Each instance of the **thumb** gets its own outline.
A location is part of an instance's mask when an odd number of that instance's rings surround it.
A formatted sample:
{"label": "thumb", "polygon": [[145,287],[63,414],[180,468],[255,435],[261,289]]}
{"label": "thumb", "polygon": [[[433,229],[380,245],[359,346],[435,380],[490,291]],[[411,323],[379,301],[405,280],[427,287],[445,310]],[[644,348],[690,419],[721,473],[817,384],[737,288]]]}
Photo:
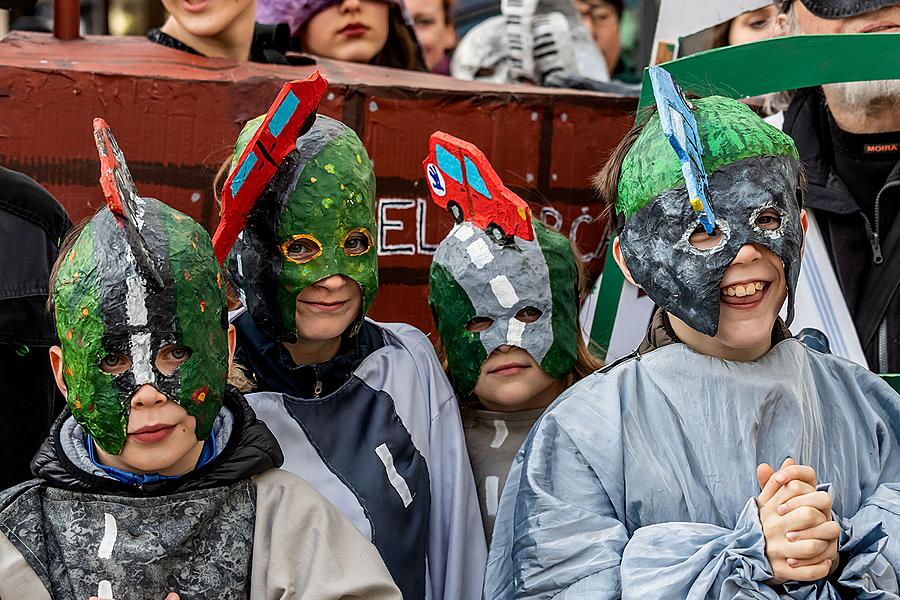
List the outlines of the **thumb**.
{"label": "thumb", "polygon": [[166,596],[165,600],[180,600],[180,598],[178,594],[173,592],[171,593],[170,593]]}
{"label": "thumb", "polygon": [[794,460],[790,457],[789,457],[784,460],[779,470],[783,469],[789,466],[795,465],[796,464]]}
{"label": "thumb", "polygon": [[756,474],[758,481],[761,491],[765,486],[768,481],[774,474],[774,469],[767,463],[763,463],[757,466]]}

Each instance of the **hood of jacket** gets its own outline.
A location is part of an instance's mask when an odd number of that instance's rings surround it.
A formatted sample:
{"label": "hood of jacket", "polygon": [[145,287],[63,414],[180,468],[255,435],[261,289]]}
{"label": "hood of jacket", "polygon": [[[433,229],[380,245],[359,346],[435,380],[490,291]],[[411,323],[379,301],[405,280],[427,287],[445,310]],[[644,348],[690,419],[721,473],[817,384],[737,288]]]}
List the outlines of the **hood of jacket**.
{"label": "hood of jacket", "polygon": [[283,454],[274,436],[266,425],[258,419],[243,396],[235,389],[228,385],[223,406],[232,414],[231,433],[223,448],[217,456],[201,467],[178,478],[137,485],[120,482],[98,473],[85,470],[65,449],[63,430],[72,415],[66,408],[55,422],[49,435],[32,461],[32,473],[52,486],[74,491],[139,496],[155,496],[187,491],[207,489],[231,484],[280,466],[283,462]]}

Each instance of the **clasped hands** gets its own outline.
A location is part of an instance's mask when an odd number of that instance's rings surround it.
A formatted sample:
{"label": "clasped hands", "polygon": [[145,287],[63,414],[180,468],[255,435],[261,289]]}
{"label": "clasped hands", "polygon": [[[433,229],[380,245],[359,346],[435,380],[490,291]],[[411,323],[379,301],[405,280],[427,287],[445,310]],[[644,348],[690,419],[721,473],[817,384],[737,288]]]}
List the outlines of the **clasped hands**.
{"label": "clasped hands", "polygon": [[788,581],[813,581],[827,577],[838,566],[838,541],[842,530],[832,518],[832,499],[828,492],[816,490],[816,474],[812,467],[797,464],[788,457],[777,472],[768,464],[760,464],[756,469],[761,492],[756,499],[765,540],[765,554],[771,566],[774,577],[769,583],[778,584]]}

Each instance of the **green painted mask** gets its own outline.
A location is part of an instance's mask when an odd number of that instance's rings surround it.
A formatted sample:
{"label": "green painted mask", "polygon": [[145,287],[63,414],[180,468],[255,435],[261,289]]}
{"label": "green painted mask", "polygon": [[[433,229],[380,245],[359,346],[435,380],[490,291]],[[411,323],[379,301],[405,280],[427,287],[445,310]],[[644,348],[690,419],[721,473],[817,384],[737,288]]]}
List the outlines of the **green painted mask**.
{"label": "green painted mask", "polygon": [[[140,386],[149,383],[196,418],[196,439],[207,440],[222,404],[227,374],[227,318],[222,276],[207,233],[189,217],[152,198],[136,198],[140,238],[162,281],[162,287],[149,279],[140,267],[120,221],[105,207],[86,225],[60,266],[52,291],[69,405],[75,418],[105,452],[119,454],[125,445],[131,397]],[[163,374],[154,363],[160,349],[173,344],[191,349],[190,357],[170,375]],[[130,358],[132,365],[128,371],[114,376],[101,370],[101,360],[112,354]]]}
{"label": "green painted mask", "polygon": [[[476,384],[482,364],[493,351],[502,345],[516,346],[525,349],[549,376],[560,379],[571,372],[576,362],[578,326],[577,266],[569,244],[565,237],[534,221],[535,241],[517,239],[510,245],[498,245],[491,236],[467,222],[457,225],[438,247],[431,266],[429,299],[447,355],[449,375],[460,398],[471,394]],[[491,320],[491,325],[479,332],[467,331],[468,322],[477,317]]]}
{"label": "green painted mask", "polygon": [[[375,178],[366,150],[354,132],[338,121],[320,115],[310,130],[297,139],[297,148],[287,156],[254,208],[228,259],[229,276],[257,326],[276,340],[292,342],[296,340],[296,297],[305,288],[332,275],[344,275],[359,284],[363,295],[363,308],[357,327],[374,300],[378,287],[377,253],[374,240],[375,224],[374,208]],[[247,123],[235,146],[234,157],[239,156],[261,122],[261,117]]]}

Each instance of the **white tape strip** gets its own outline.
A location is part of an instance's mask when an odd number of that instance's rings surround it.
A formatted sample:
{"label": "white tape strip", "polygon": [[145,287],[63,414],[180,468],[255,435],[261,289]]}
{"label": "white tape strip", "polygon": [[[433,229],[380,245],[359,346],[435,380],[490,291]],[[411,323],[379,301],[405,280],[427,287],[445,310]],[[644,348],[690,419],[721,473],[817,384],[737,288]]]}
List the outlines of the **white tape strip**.
{"label": "white tape strip", "polygon": [[523,335],[526,324],[513,317],[509,322],[507,334],[507,344],[513,346],[522,347],[522,343]]}
{"label": "white tape strip", "polygon": [[488,515],[492,516],[496,516],[499,502],[499,478],[494,475],[485,477],[485,505]]}
{"label": "white tape strip", "polygon": [[490,280],[491,289],[500,305],[504,308],[512,308],[520,299],[511,283],[505,275],[499,275]]}
{"label": "white tape strip", "polygon": [[493,420],[494,430],[495,428],[494,436],[490,444],[491,448],[500,448],[508,436],[508,429],[505,421],[499,420]]}
{"label": "white tape strip", "polygon": [[451,233],[455,237],[461,241],[465,241],[469,239],[474,233],[472,227],[467,223],[461,223],[463,224],[456,225]]}
{"label": "white tape strip", "polygon": [[383,444],[377,447],[375,451],[385,468],[388,479],[391,484],[397,492],[404,504],[404,508],[408,507],[411,503],[413,499],[407,483],[395,468],[393,458],[386,444]]}
{"label": "white tape strip", "polygon": [[97,597],[101,600],[113,600],[111,584],[108,580],[100,580],[98,587]]}
{"label": "white tape strip", "polygon": [[109,559],[111,556],[113,548],[117,538],[117,523],[113,515],[106,513],[104,515],[104,534],[101,540],[98,552],[98,557],[102,559]]}
{"label": "white tape strip", "polygon": [[134,375],[136,385],[151,384],[155,384],[155,375],[153,371],[153,354],[151,344],[151,334],[147,332],[131,334],[131,348],[132,368]]}
{"label": "white tape strip", "polygon": [[480,238],[469,244],[466,251],[471,261],[479,269],[481,269],[492,261],[493,261],[494,257],[487,244],[483,239]]}

